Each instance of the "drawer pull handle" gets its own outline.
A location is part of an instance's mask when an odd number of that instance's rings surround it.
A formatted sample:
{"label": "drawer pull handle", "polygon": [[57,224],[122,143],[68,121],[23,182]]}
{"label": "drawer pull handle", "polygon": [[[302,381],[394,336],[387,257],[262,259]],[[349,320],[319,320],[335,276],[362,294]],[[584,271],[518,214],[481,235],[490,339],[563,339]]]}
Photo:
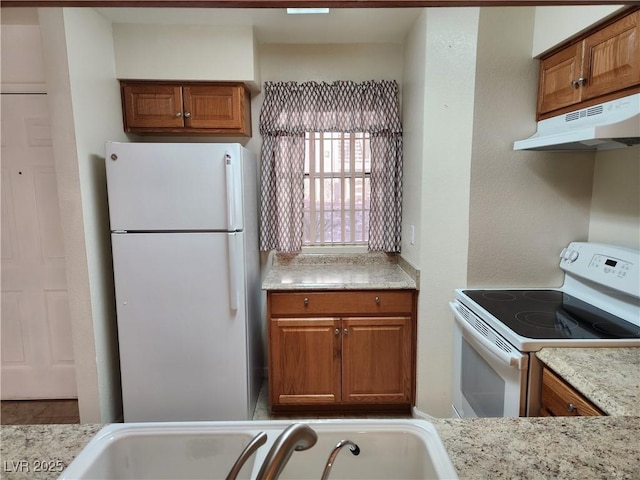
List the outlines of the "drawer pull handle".
{"label": "drawer pull handle", "polygon": [[309,298],[307,297],[305,297],[303,301],[303,302],[305,306],[309,304]]}
{"label": "drawer pull handle", "polygon": [[573,413],[577,411],[577,407],[572,403],[568,403],[566,408],[569,413]]}
{"label": "drawer pull handle", "polygon": [[376,304],[380,304],[380,297],[378,296],[375,297],[375,302]]}

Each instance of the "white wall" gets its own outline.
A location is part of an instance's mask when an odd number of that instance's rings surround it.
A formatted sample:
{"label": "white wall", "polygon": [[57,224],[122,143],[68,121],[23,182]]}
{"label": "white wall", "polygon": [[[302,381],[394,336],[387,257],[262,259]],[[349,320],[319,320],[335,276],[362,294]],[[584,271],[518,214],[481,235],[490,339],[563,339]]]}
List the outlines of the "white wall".
{"label": "white wall", "polygon": [[[479,10],[475,8],[441,9],[423,10],[406,39],[404,53],[406,96],[402,98],[406,110],[403,120],[408,129],[404,138],[405,154],[404,226],[416,222],[416,245],[402,250],[404,255],[422,271],[418,307],[417,409],[440,418],[451,415],[452,343],[453,321],[447,306],[454,289],[464,285],[466,280],[469,196],[469,177],[473,128],[473,104],[476,61],[476,44]],[[403,247],[408,240],[404,234]],[[415,120],[417,125],[407,125]]]}
{"label": "white wall", "polygon": [[163,25],[113,24],[116,65],[116,74],[119,79],[238,81],[246,82],[254,89],[259,89],[260,80],[259,73],[255,68],[254,50],[255,44],[252,26]]}
{"label": "white wall", "polygon": [[537,57],[573,36],[580,34],[599,21],[620,11],[625,6],[619,5],[593,5],[589,6],[568,6],[536,7],[535,12],[535,28],[531,53],[533,57]]}
{"label": "white wall", "polygon": [[115,314],[104,165],[104,140],[123,140],[119,87],[116,79],[111,24],[92,9],[70,9],[48,8],[39,10],[44,46],[47,78],[52,115],[52,129],[63,227],[67,252],[69,292],[81,423],[102,423],[117,420],[122,412],[117,349]]}
{"label": "white wall", "polygon": [[482,10],[478,49],[469,227],[469,253],[468,286],[549,286],[561,284],[562,275],[557,266],[557,255],[570,240],[586,240],[588,234],[589,210],[593,169],[593,153],[513,152],[512,145],[514,140],[528,136],[534,130],[537,61],[530,59],[530,45],[533,28],[533,8],[486,8]]}
{"label": "white wall", "polygon": [[[425,65],[427,44],[426,43],[426,20],[427,10],[422,9],[412,28],[405,39],[403,47],[403,78],[402,113],[403,135],[403,177],[402,230],[403,234],[401,248],[402,256],[415,266],[421,265],[421,257],[420,240],[422,234],[421,217],[423,162],[425,155],[425,120],[424,111],[427,93],[425,92],[426,82],[426,72]],[[410,243],[410,228],[414,227],[414,244]]]}
{"label": "white wall", "polygon": [[628,148],[598,152],[596,156],[591,215],[588,241],[613,244],[640,250],[640,146]]}
{"label": "white wall", "polygon": [[[537,62],[530,57],[534,17],[534,8],[449,9],[427,9],[417,20],[404,45],[404,78],[405,170],[403,255],[421,269],[421,286],[419,298],[417,409],[435,416],[450,416],[453,320],[447,305],[455,288],[469,286],[516,285],[547,285],[559,283],[561,275],[557,267],[557,253],[565,242],[587,238],[594,154],[576,153],[555,154],[512,151],[513,140],[528,136],[535,128]],[[408,245],[407,229],[415,221],[416,245]]]}

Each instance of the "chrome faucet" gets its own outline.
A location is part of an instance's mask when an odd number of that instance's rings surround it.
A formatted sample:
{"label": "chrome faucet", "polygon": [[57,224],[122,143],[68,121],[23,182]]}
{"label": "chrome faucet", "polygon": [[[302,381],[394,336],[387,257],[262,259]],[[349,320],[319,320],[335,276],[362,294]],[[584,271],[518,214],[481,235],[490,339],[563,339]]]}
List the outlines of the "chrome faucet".
{"label": "chrome faucet", "polygon": [[330,454],[325,466],[325,468],[322,475],[321,480],[327,480],[332,467],[335,460],[339,452],[345,445],[349,445],[349,449],[354,456],[359,455],[360,451],[359,446],[355,443],[349,440],[342,440],[338,442]]}
{"label": "chrome faucet", "polygon": [[253,453],[267,441],[267,435],[265,432],[261,432],[256,435],[240,454],[226,478],[226,480],[236,480],[238,474],[246,462]]}
{"label": "chrome faucet", "polygon": [[275,441],[268,453],[257,475],[256,480],[274,480],[278,478],[294,451],[302,451],[313,447],[317,441],[317,433],[306,424],[294,423],[284,430]]}

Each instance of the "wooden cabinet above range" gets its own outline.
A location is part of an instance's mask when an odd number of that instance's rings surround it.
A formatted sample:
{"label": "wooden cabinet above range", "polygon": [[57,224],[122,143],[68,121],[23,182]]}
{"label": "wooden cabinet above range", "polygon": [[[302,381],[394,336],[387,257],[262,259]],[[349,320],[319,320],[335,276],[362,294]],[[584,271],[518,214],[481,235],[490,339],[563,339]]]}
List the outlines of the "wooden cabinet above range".
{"label": "wooden cabinet above range", "polygon": [[242,83],[174,82],[135,81],[122,80],[121,88],[124,128],[125,132],[141,134],[192,134],[226,136],[251,136],[251,117],[249,89]]}
{"label": "wooden cabinet above range", "polygon": [[539,76],[537,116],[539,120],[635,93],[640,92],[640,10],[636,10],[616,20],[588,33],[564,47],[541,58]]}

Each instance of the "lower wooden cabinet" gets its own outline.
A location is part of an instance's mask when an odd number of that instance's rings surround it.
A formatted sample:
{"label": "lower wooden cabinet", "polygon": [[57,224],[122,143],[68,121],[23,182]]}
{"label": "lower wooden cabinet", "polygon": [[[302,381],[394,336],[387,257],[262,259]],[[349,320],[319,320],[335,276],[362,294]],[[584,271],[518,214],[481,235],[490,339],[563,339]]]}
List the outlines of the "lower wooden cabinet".
{"label": "lower wooden cabinet", "polygon": [[304,409],[332,410],[359,409],[363,410],[390,409],[408,409],[415,401],[415,291],[384,291],[364,292],[348,292],[268,293],[269,327],[269,369],[270,403],[274,412]]}
{"label": "lower wooden cabinet", "polygon": [[272,405],[335,404],[341,402],[340,319],[328,318],[287,319],[273,318],[270,323],[270,365],[269,374]]}
{"label": "lower wooden cabinet", "polygon": [[540,416],[598,416],[605,415],[601,410],[578,392],[552,371],[546,367],[543,369],[542,390],[542,403],[540,411]]}

